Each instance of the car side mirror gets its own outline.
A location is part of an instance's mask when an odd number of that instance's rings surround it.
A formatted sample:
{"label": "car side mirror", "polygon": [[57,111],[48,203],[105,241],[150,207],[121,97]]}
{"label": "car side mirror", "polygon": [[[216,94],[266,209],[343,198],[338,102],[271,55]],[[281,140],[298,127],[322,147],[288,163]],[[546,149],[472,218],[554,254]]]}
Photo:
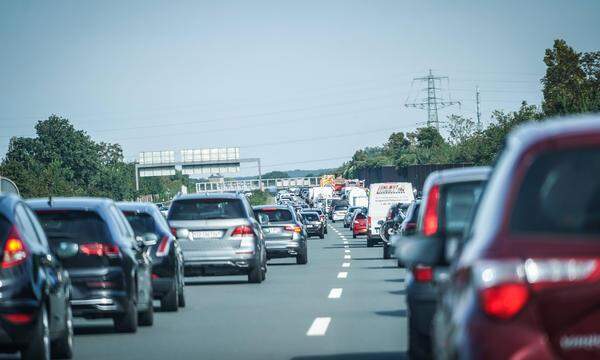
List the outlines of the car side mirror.
{"label": "car side mirror", "polygon": [[176,232],[176,237],[178,238],[189,239],[190,237],[190,232],[188,229],[184,228],[178,228]]}
{"label": "car side mirror", "polygon": [[442,243],[438,238],[415,235],[416,236],[402,236],[397,240],[395,254],[398,259],[409,268],[418,265],[434,266],[437,265],[442,257],[443,247]]}
{"label": "car side mirror", "polygon": [[158,242],[158,237],[156,234],[152,233],[147,233],[142,236],[142,242],[143,246],[148,247],[156,245]]}

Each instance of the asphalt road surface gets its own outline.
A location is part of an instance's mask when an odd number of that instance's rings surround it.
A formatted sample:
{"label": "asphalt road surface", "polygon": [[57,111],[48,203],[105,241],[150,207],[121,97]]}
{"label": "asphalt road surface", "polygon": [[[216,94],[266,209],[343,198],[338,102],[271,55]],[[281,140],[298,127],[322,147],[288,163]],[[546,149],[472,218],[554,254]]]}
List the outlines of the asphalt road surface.
{"label": "asphalt road surface", "polygon": [[366,238],[353,239],[351,233],[339,223],[331,224],[325,239],[311,238],[309,242],[309,265],[295,265],[295,258],[270,260],[266,281],[261,284],[248,284],[245,277],[203,277],[186,279],[187,307],[176,313],[155,313],[155,325],[149,328],[140,328],[136,334],[116,334],[110,321],[76,319],[75,359],[286,359],[301,360],[324,359],[376,360],[387,359],[404,359],[407,346],[404,289],[404,270],[397,268],[395,260],[382,260],[382,247],[366,248]]}

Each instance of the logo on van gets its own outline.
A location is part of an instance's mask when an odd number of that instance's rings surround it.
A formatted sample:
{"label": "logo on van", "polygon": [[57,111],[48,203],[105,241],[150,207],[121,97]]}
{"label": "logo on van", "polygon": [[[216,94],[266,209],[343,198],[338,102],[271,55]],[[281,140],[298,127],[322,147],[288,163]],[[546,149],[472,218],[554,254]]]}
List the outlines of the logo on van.
{"label": "logo on van", "polygon": [[579,349],[596,349],[600,348],[600,334],[590,334],[588,335],[579,335],[565,336],[560,339],[560,347],[566,350]]}
{"label": "logo on van", "polygon": [[405,194],[405,187],[397,184],[385,184],[387,185],[382,185],[377,188],[376,194],[382,195],[387,194]]}

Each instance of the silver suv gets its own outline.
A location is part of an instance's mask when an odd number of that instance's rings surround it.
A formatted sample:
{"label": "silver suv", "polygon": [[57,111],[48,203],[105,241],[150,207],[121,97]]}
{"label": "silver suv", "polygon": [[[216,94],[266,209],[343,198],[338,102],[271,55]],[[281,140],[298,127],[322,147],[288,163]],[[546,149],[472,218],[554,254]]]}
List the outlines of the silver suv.
{"label": "silver suv", "polygon": [[172,233],[179,237],[184,259],[185,276],[191,276],[247,275],[250,283],[260,283],[265,279],[267,259],[263,231],[246,197],[241,194],[219,193],[217,194],[196,194],[180,196],[173,200],[167,217]]}

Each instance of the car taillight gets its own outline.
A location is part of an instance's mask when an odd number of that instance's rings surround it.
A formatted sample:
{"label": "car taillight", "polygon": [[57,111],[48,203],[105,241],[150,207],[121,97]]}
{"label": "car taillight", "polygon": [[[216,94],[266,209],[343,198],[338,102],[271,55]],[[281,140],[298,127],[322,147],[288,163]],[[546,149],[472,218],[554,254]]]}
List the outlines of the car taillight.
{"label": "car taillight", "polygon": [[412,270],[413,276],[417,282],[431,282],[433,279],[433,270],[430,266],[417,265]]}
{"label": "car taillight", "polygon": [[367,220],[368,227],[371,227],[372,219],[370,215],[369,217],[368,215]]}
{"label": "car taillight", "polygon": [[157,248],[156,255],[158,257],[163,257],[167,255],[169,251],[170,245],[170,237],[166,235],[164,236],[163,236]]}
{"label": "car taillight", "polygon": [[176,237],[177,237],[177,228],[173,227],[171,227],[170,230],[172,235]]}
{"label": "car taillight", "polygon": [[509,319],[513,317],[524,307],[528,300],[529,296],[529,292],[526,284],[522,283],[507,283],[480,290],[480,300],[483,311],[488,315],[502,319]]}
{"label": "car taillight", "polygon": [[320,215],[320,219],[321,221],[325,220],[325,216],[324,215]]}
{"label": "car taillight", "polygon": [[115,257],[120,255],[120,250],[118,246],[110,244],[96,243],[87,243],[79,245],[79,251],[84,254],[90,256],[100,256]]}
{"label": "car taillight", "polygon": [[298,233],[301,233],[302,229],[300,226],[294,226],[288,225],[286,226],[285,226],[284,230],[287,231]]}
{"label": "car taillight", "polygon": [[21,325],[29,323],[33,320],[33,314],[25,313],[14,313],[10,314],[2,314],[1,317],[15,325]]}
{"label": "car taillight", "polygon": [[12,226],[9,232],[8,237],[5,243],[2,262],[2,268],[4,269],[13,267],[22,263],[26,260],[28,256],[28,252],[27,248],[22,240],[20,235],[16,227]]}
{"label": "car taillight", "polygon": [[436,234],[438,230],[439,218],[438,214],[438,210],[440,190],[438,185],[434,185],[429,191],[427,200],[426,209],[424,216],[423,225],[423,232],[425,236],[430,236]]}
{"label": "car taillight", "polygon": [[231,237],[242,237],[253,236],[254,234],[253,230],[250,226],[242,225],[244,226],[239,226],[234,229],[231,235]]}

